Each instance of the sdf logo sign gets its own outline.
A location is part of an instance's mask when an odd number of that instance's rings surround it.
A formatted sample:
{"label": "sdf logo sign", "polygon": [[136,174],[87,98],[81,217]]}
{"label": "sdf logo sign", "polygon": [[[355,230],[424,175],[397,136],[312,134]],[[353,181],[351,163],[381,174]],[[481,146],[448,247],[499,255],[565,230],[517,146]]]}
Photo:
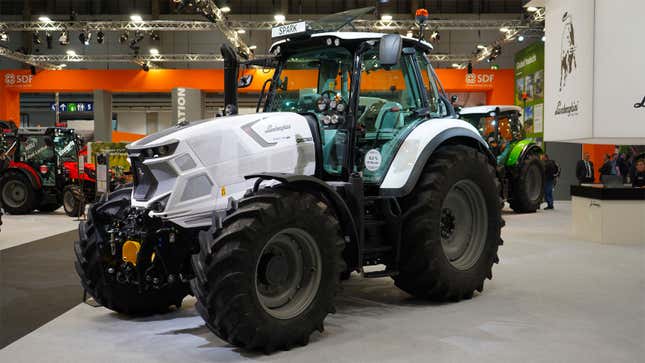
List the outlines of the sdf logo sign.
{"label": "sdf logo sign", "polygon": [[492,86],[492,84],[494,80],[494,74],[476,74],[472,73],[468,74],[468,72],[465,77],[465,83],[470,86]]}
{"label": "sdf logo sign", "polygon": [[4,76],[4,85],[9,86],[26,87],[31,86],[33,75],[29,74],[22,74],[6,73]]}

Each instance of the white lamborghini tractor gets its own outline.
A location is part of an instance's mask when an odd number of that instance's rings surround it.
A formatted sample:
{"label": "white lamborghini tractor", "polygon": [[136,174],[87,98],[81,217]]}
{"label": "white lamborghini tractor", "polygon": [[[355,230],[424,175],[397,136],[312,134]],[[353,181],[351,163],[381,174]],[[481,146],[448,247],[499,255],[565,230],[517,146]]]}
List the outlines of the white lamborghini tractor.
{"label": "white lamborghini tractor", "polygon": [[[235,115],[179,125],[144,138],[127,146],[134,176],[133,188],[119,190],[92,206],[87,221],[79,226],[80,239],[75,245],[76,267],[86,292],[105,307],[124,314],[152,314],[178,307],[188,293],[197,297],[197,309],[211,331],[233,345],[268,352],[306,344],[313,330],[322,331],[324,318],[334,311],[334,297],[341,280],[355,270],[365,277],[391,277],[397,286],[413,296],[439,301],[470,299],[476,291],[481,292],[486,278],[490,279],[501,241],[500,186],[495,171],[496,160],[474,126],[457,119],[427,58],[432,46],[420,40],[388,34],[327,31],[301,22],[273,30],[281,39],[271,46],[271,59],[248,62],[274,68],[274,74],[265,84],[258,105],[262,112],[249,115]],[[222,47],[226,62],[226,109],[235,111],[238,67],[233,49]],[[253,81],[243,77],[243,85]]]}

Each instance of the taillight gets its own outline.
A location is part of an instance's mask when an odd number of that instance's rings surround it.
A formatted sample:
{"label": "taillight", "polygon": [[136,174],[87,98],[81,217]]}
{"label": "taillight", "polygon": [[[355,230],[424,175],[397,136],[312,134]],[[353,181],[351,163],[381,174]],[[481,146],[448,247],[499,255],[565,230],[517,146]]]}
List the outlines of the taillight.
{"label": "taillight", "polygon": [[49,170],[48,166],[46,165],[41,165],[39,169],[41,174],[47,174]]}

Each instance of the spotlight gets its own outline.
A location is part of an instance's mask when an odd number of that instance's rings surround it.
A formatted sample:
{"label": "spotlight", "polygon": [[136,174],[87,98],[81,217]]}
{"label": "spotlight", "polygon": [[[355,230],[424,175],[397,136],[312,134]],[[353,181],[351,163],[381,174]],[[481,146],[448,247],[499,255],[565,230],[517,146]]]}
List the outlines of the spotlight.
{"label": "spotlight", "polygon": [[67,31],[63,31],[59,37],[58,40],[60,45],[68,45],[69,43],[69,34]]}
{"label": "spotlight", "polygon": [[75,56],[77,55],[75,51],[70,49],[71,50],[67,50],[66,53],[69,56]]}
{"label": "spotlight", "polygon": [[142,70],[146,72],[148,72],[150,68],[148,64],[149,63],[143,63],[142,66]]}
{"label": "spotlight", "polygon": [[88,32],[85,38],[85,41],[82,43],[87,46],[90,44],[91,36],[92,38],[92,33],[90,32]]}
{"label": "spotlight", "polygon": [[468,74],[472,74],[473,72],[473,67],[472,62],[469,62],[467,66],[467,72]]}
{"label": "spotlight", "polygon": [[96,40],[98,44],[102,44],[104,40],[104,32],[103,34],[102,30],[99,30],[96,37]]}
{"label": "spotlight", "polygon": [[45,16],[41,16],[37,19],[42,22],[48,23],[52,21],[49,17]]}
{"label": "spotlight", "polygon": [[381,21],[383,21],[387,22],[392,21],[393,17],[392,16],[388,14],[385,14],[381,16]]}
{"label": "spotlight", "polygon": [[159,33],[155,32],[151,32],[150,35],[150,40],[153,41],[157,41],[161,38],[160,37]]}
{"label": "spotlight", "polygon": [[478,49],[482,50],[486,48],[486,46],[481,44],[478,44],[477,46],[477,50]]}
{"label": "spotlight", "polygon": [[454,63],[452,65],[453,68],[460,68],[460,64]]}
{"label": "spotlight", "polygon": [[243,29],[238,29],[237,32],[239,34],[244,34],[247,32]]}
{"label": "spotlight", "polygon": [[252,45],[250,46],[249,47],[250,50],[255,50],[257,49],[257,45]]}
{"label": "spotlight", "polygon": [[123,32],[119,38],[119,42],[122,43],[126,42],[128,40],[129,36],[127,32]]}
{"label": "spotlight", "polygon": [[231,10],[229,6],[224,6],[220,8],[220,11],[224,13],[229,13]]}
{"label": "spotlight", "polygon": [[408,31],[406,34],[406,37],[411,38],[413,37],[413,33],[412,31]]}
{"label": "spotlight", "polygon": [[528,8],[527,6],[527,11],[530,12],[535,12],[539,9],[538,8],[533,6],[529,6]]}
{"label": "spotlight", "polygon": [[31,64],[30,69],[31,75],[36,75],[36,67],[32,65]]}
{"label": "spotlight", "polygon": [[84,31],[81,31],[78,38],[81,43],[84,44],[86,40],[86,35]]}
{"label": "spotlight", "polygon": [[525,38],[524,37],[523,35],[519,35],[517,39],[518,39],[518,42],[523,42]]}
{"label": "spotlight", "polygon": [[440,39],[440,35],[438,31],[434,31],[431,33],[430,40],[434,42],[438,42]]}
{"label": "spotlight", "polygon": [[150,48],[149,51],[150,55],[157,56],[155,55],[159,55],[159,50],[155,48]]}
{"label": "spotlight", "polygon": [[543,35],[541,39],[544,43],[546,38],[545,35],[544,37]]}
{"label": "spotlight", "polygon": [[141,16],[137,14],[134,14],[130,16],[131,21],[134,22],[142,22],[143,20]]}
{"label": "spotlight", "polygon": [[507,27],[501,27],[499,30],[502,32],[508,32],[511,30]]}
{"label": "spotlight", "polygon": [[48,49],[52,49],[53,38],[51,33],[50,32],[46,32],[46,41],[47,47]]}
{"label": "spotlight", "polygon": [[283,22],[287,19],[286,18],[283,14],[278,14],[274,15],[274,20],[279,23]]}
{"label": "spotlight", "polygon": [[0,41],[4,42],[8,42],[9,38],[7,33],[5,32],[0,32]]}
{"label": "spotlight", "polygon": [[41,40],[40,40],[38,32],[34,32],[32,35],[32,40],[35,45],[41,44]]}

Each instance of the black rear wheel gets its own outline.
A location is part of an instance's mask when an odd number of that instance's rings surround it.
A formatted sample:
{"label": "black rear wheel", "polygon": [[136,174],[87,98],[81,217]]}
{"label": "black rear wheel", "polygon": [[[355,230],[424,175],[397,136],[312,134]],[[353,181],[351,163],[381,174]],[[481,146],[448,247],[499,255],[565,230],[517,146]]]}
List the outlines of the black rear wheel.
{"label": "black rear wheel", "polygon": [[250,349],[259,349],[269,353],[277,349],[289,349],[294,346],[307,344],[311,333],[323,329],[323,321],[329,312],[333,312],[333,301],[340,273],[344,266],[341,255],[344,243],[338,223],[331,209],[318,198],[306,193],[273,188],[261,190],[240,200],[238,208],[223,220],[223,227],[215,231],[202,232],[199,237],[201,253],[193,255],[193,267],[196,277],[190,283],[197,300],[197,308],[207,325],[216,335],[234,345]]}
{"label": "black rear wheel", "polygon": [[36,202],[36,190],[33,189],[29,180],[22,174],[15,172],[10,172],[0,180],[0,196],[2,199],[2,205],[5,211],[11,214],[26,214],[31,212],[34,210]]}
{"label": "black rear wheel", "polygon": [[433,154],[413,192],[402,200],[404,215],[400,273],[394,277],[396,286],[415,296],[438,301],[455,301],[471,298],[475,290],[482,292],[485,278],[492,278],[492,265],[498,261],[497,251],[502,242],[500,236],[503,221],[501,217],[499,192],[500,186],[493,167],[484,154],[470,147],[458,145],[443,146]]}
{"label": "black rear wheel", "polygon": [[512,194],[509,202],[512,209],[518,213],[533,213],[539,208],[544,196],[544,167],[537,155],[531,154],[520,164],[518,177],[512,181]]}

